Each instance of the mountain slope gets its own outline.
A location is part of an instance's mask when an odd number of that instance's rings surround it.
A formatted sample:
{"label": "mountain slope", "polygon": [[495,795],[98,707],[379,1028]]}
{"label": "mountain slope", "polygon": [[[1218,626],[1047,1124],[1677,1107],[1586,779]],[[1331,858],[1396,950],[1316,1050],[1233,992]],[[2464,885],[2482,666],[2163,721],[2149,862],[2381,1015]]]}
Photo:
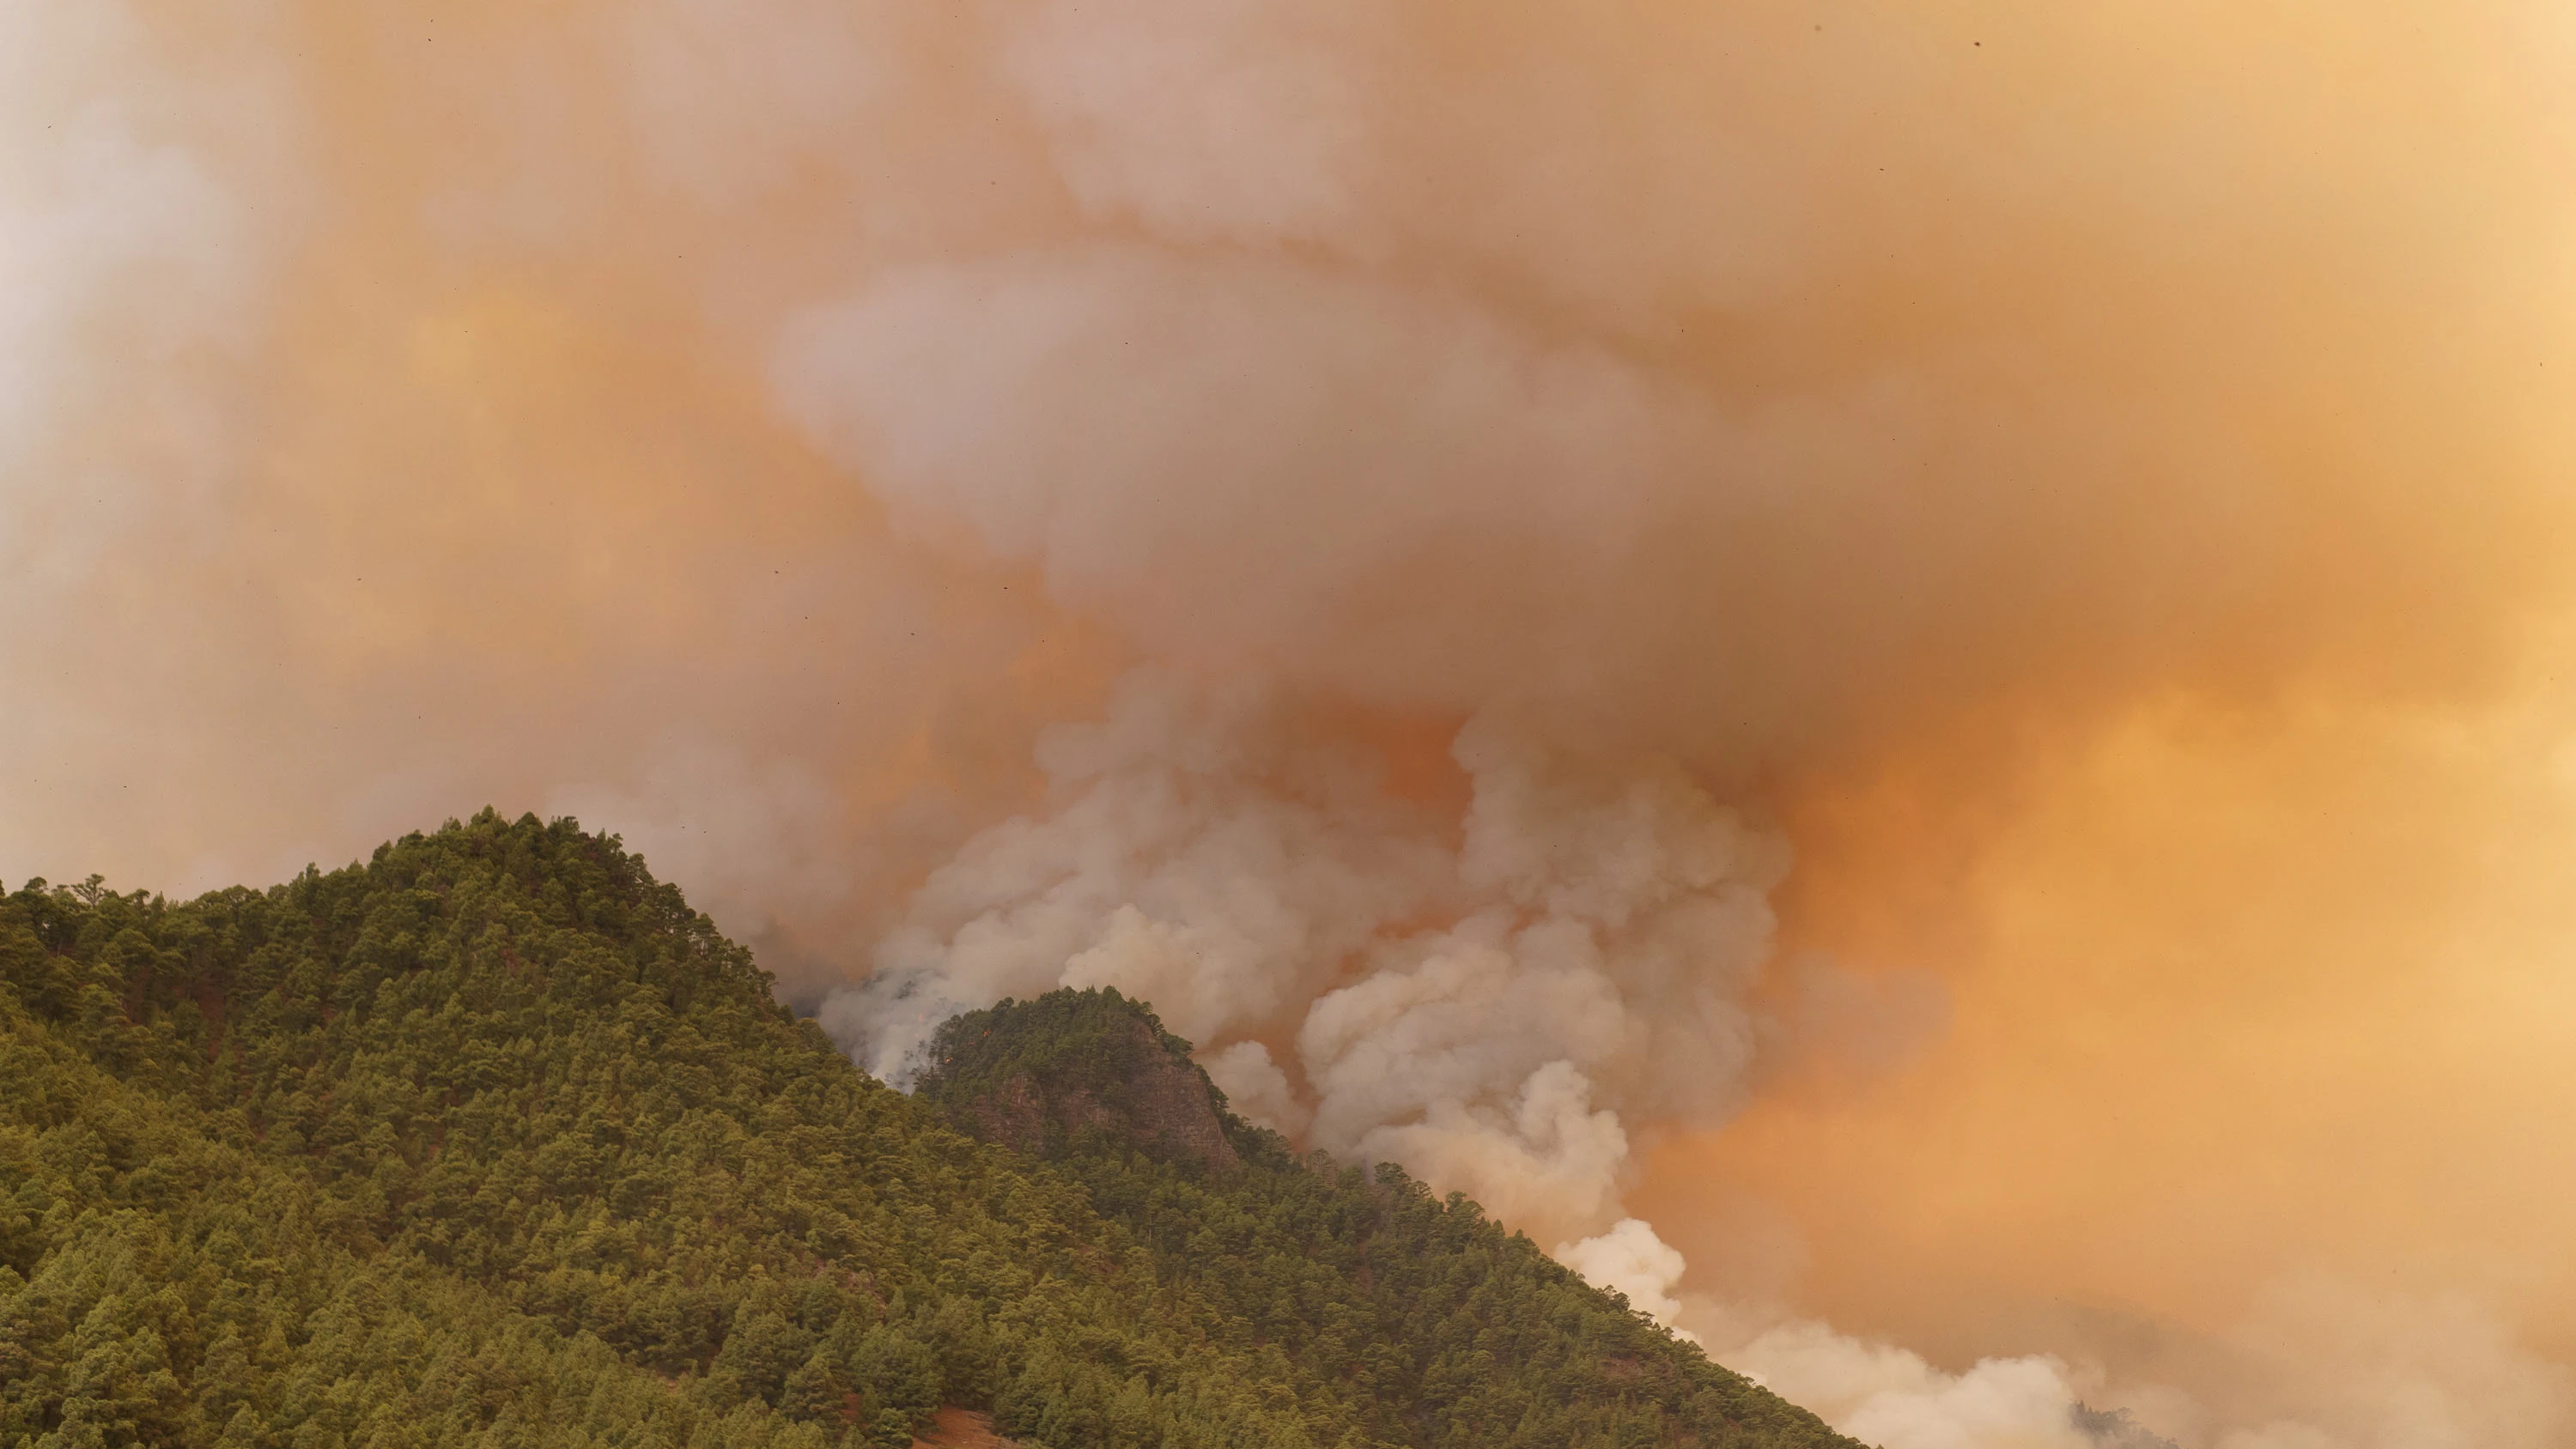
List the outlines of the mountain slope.
{"label": "mountain slope", "polygon": [[1294,1153],[1284,1138],[1242,1122],[1146,1006],[1109,991],[1061,991],[956,1017],[935,1036],[918,1094],[980,1134],[1044,1141],[1047,1158],[1083,1181],[1097,1210],[1129,1230],[1152,1256],[1161,1280],[1211,1306],[1232,1346],[1283,1356],[1298,1372],[1343,1394],[1345,1411],[1381,1440],[1458,1449],[1514,1444],[1840,1444],[1813,1416],[1750,1384],[1545,1256],[1528,1238],[1487,1221],[1475,1203],[1453,1194],[1445,1203],[1392,1165],[1369,1172]]}
{"label": "mountain slope", "polygon": [[[971,1139],[934,1109],[873,1083],[773,1001],[765,974],[609,838],[488,813],[381,849],[367,865],[187,902],[37,884],[0,899],[0,1446],[185,1445],[903,1445],[941,1403],[990,1409],[1007,1433],[1056,1448],[1139,1445],[1353,1446],[1469,1442],[1395,1404],[1370,1367],[1388,1356],[1385,1305],[1350,1304],[1330,1353],[1244,1331],[1271,1308],[1218,1291],[1169,1244],[1187,1200],[1147,1213],[1103,1198],[1091,1171]],[[1497,1324],[1542,1310],[1523,1272],[1487,1269],[1469,1211],[1342,1175],[1315,1179],[1327,1210],[1462,1225],[1446,1268]],[[1540,1420],[1474,1443],[1838,1444],[1808,1417],[1746,1387],[1772,1414],[1679,1421],[1657,1439],[1580,1437]],[[1280,1174],[1275,1144],[1256,1142],[1245,1168],[1181,1158],[1154,1171]],[[1499,1358],[1453,1370],[1520,1385],[1521,1365]],[[1333,1280],[1299,1287],[1330,1316]]]}

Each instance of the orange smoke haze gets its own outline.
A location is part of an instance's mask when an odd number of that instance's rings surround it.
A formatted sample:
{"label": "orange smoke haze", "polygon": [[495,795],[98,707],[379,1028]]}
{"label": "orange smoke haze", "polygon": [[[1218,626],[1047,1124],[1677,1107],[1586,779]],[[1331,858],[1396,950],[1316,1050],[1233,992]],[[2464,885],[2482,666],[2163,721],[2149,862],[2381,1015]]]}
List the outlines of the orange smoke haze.
{"label": "orange smoke haze", "polygon": [[2576,26],[2548,4],[1558,4],[566,0],[545,4],[21,3],[0,13],[0,872],[194,890],[330,863],[488,802],[621,830],[879,1068],[900,1061],[894,1006],[1097,978],[1151,990],[1241,1101],[1508,1201],[1574,1260],[1887,1449],[2085,1445],[2064,1396],[2125,1405],[2188,1449],[2513,1449],[2576,1433],[2576,1269],[2557,1210],[2576,1193],[2576,682],[2566,678],[2576,543]]}
{"label": "orange smoke haze", "polygon": [[[2149,703],[2023,776],[2008,808],[1982,799],[1927,817],[1918,776],[1812,798],[1792,829],[1807,850],[1788,914],[1804,945],[1932,966],[1950,986],[1954,1027],[1939,1046],[1883,1079],[1787,1081],[1719,1134],[1665,1144],[1642,1208],[1679,1224],[1701,1183],[1794,1224],[1803,1242],[1797,1291],[1832,1319],[1954,1355],[2067,1346],[2134,1360],[2187,1353],[2189,1329],[2225,1323],[2266,1278],[2308,1272],[2421,1296],[2461,1290],[2508,1305],[2554,1356],[2576,1349],[2576,1262],[2558,1222],[2576,1177],[2555,1145],[2576,1137],[2569,945],[2575,938],[2576,797],[2564,683],[2537,680],[2520,699],[2487,707],[2288,698],[2255,712],[2182,697]],[[1957,851],[1894,849],[1887,822],[1907,819]],[[1683,1231],[1675,1243],[1714,1266],[1726,1252]],[[1759,1261],[1742,1265],[1744,1289],[1770,1289]]]}

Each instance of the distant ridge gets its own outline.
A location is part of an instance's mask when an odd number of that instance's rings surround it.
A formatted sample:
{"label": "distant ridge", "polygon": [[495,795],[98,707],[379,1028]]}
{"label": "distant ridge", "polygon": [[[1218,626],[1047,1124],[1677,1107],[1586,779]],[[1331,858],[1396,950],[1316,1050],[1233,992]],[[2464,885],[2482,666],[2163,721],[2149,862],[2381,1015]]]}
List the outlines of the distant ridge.
{"label": "distant ridge", "polygon": [[1464,1446],[1565,1444],[1846,1445],[1817,1419],[1725,1369],[1561,1266],[1456,1194],[1444,1202],[1391,1164],[1370,1172],[1294,1152],[1283,1137],[1241,1121],[1145,1003],[1100,989],[1059,991],[958,1016],[935,1033],[917,1095],[975,1134],[1037,1152],[1087,1186],[1093,1205],[1151,1253],[1157,1275],[1248,1323],[1253,1341],[1321,1381],[1365,1384],[1374,1431],[1395,1442]]}

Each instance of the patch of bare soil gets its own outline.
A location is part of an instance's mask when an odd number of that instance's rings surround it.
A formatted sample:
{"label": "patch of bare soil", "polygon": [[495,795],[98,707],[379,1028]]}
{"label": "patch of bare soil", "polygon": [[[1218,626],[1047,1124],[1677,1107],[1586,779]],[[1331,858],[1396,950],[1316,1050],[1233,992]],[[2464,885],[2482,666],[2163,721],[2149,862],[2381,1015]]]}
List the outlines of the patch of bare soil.
{"label": "patch of bare soil", "polygon": [[991,1415],[950,1406],[937,1410],[933,1427],[927,1436],[915,1439],[913,1449],[1013,1449],[1014,1442],[1001,1437],[995,1432]]}

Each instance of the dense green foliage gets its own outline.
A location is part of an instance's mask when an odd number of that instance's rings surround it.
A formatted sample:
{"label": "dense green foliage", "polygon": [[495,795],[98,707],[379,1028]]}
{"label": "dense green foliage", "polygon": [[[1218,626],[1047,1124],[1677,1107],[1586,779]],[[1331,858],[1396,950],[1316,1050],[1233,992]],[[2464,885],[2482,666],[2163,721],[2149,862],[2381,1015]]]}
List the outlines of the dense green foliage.
{"label": "dense green foliage", "polygon": [[[1148,1073],[1140,1070],[1138,1047],[1157,1049],[1196,1077],[1221,1106],[1223,1099],[1189,1059],[1191,1044],[1166,1031],[1148,1006],[1110,989],[1057,990],[1025,1002],[1006,1000],[993,1008],[967,1012],[942,1023],[927,1052],[930,1068],[915,1088],[922,1100],[944,1106],[956,1106],[1017,1079],[1029,1079],[1056,1096],[1079,1093],[1115,1109],[1128,1107],[1131,1088]],[[1221,1116],[1231,1138],[1247,1138],[1253,1130],[1229,1114]]]}
{"label": "dense green foliage", "polygon": [[[1569,1308],[1585,1291],[1457,1204],[1266,1158],[1255,1170],[1279,1195],[1257,1213],[1247,1187],[1193,1182],[1152,1161],[1046,1164],[957,1133],[933,1110],[869,1080],[773,999],[765,974],[610,838],[490,814],[382,848],[368,865],[185,901],[37,883],[0,899],[0,1449],[159,1444],[328,1449],[346,1445],[900,1445],[938,1403],[991,1408],[1006,1431],[1048,1446],[1684,1443],[1828,1443],[1814,1422],[1706,1367],[1621,1313]],[[1557,1417],[1544,1400],[1596,1348],[1609,1378],[1648,1386],[1673,1373],[1720,1413],[1644,1439],[1646,1419]],[[1438,1421],[1460,1377],[1499,1386],[1470,1400],[1488,1417],[1515,1391],[1530,1412],[1501,1432]],[[1310,1273],[1266,1258],[1291,1248],[1342,1254]],[[1408,1324],[1450,1336],[1390,1346],[1382,1335]],[[1238,1297],[1221,1282],[1234,1261],[1253,1266]]]}
{"label": "dense green foliage", "polygon": [[[1075,1135],[1054,1161],[1086,1184],[1094,1207],[1145,1245],[1163,1282],[1200,1300],[1225,1347],[1281,1357],[1375,1441],[1472,1449],[1500,1445],[1843,1444],[1811,1415],[1750,1384],[1548,1258],[1524,1235],[1506,1232],[1460,1194],[1442,1201],[1391,1164],[1367,1173],[1318,1153],[1301,1159],[1284,1138],[1233,1117],[1216,1093],[1217,1117],[1245,1165],[1229,1170],[1150,1150],[1148,1134],[1095,1130]],[[1147,1006],[1110,991],[1061,991],[956,1017],[934,1037],[920,1097],[955,1111],[1031,1076],[1047,1096],[1071,1088],[1099,1095],[1149,1075],[1133,1058],[1160,1051],[1186,1064],[1190,1045],[1166,1032]]]}

